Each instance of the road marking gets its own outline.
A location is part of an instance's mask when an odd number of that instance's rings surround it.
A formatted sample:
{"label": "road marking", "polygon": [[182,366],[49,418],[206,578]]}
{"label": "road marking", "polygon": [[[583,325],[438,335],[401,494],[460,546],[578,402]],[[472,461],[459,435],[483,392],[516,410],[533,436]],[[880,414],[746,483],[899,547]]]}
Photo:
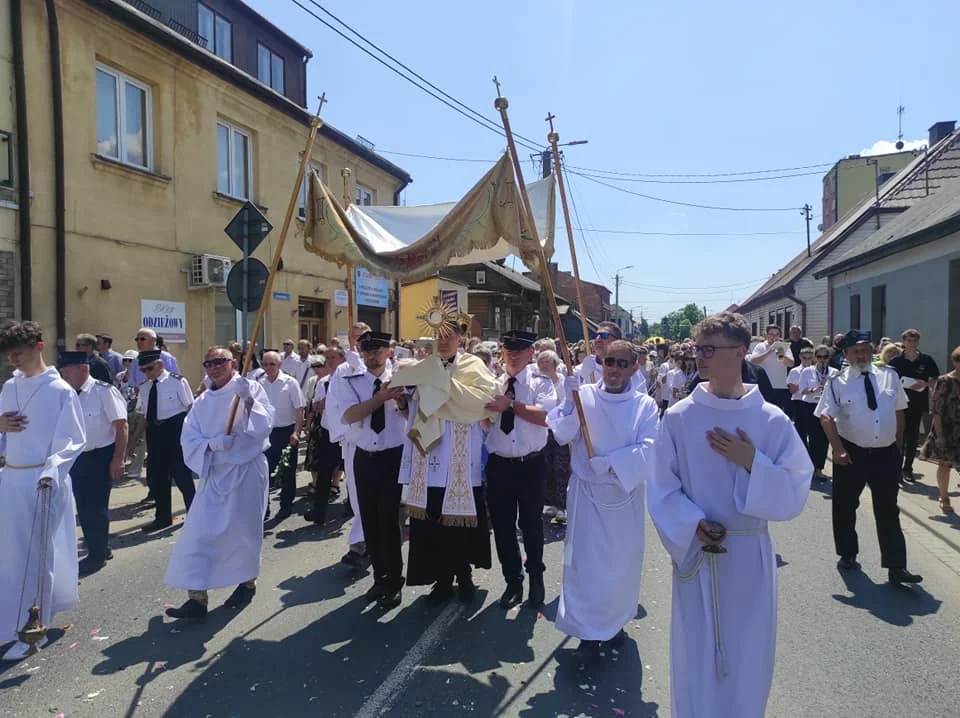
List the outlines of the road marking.
{"label": "road marking", "polygon": [[463,604],[454,603],[447,606],[441,614],[431,623],[418,640],[406,653],[402,659],[376,690],[357,712],[354,718],[375,718],[386,713],[400,696],[404,686],[413,676],[423,661],[439,643],[446,632],[464,610]]}

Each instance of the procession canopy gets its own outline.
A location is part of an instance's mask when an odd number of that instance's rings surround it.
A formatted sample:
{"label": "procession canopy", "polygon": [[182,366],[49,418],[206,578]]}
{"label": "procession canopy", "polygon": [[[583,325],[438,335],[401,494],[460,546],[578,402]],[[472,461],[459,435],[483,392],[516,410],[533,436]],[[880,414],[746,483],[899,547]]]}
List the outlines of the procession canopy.
{"label": "procession canopy", "polygon": [[[312,170],[308,176],[308,197],[303,241],[307,250],[339,265],[364,266],[374,273],[390,279],[415,282],[434,275],[446,266],[470,264],[501,259],[511,254],[518,256],[531,271],[539,271],[539,255],[522,206],[510,157],[506,154],[457,202],[418,206],[351,206],[346,210],[340,205],[337,194],[323,184],[317,172]],[[552,257],[555,213],[554,178],[550,176],[527,186],[539,237],[546,257]]]}

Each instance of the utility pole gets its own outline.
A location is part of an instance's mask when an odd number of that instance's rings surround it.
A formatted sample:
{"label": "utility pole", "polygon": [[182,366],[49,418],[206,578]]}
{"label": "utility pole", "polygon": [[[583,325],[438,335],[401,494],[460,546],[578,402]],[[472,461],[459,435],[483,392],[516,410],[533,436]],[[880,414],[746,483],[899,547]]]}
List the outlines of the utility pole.
{"label": "utility pole", "polygon": [[801,210],[806,222],[807,253],[809,258],[811,255],[810,225],[812,218],[812,206],[807,202]]}
{"label": "utility pole", "polygon": [[615,306],[619,306],[619,296],[620,276],[619,271],[615,276]]}

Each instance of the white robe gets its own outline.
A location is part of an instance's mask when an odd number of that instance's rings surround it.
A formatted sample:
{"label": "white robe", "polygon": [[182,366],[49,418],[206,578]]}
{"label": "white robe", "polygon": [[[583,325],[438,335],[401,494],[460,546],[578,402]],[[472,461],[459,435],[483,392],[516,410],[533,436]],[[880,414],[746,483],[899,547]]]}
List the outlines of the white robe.
{"label": "white robe", "polygon": [[342,421],[343,414],[352,404],[337,403],[337,397],[342,395],[345,390],[349,396],[353,396],[347,387],[337,387],[342,382],[346,382],[345,377],[366,372],[366,368],[358,354],[352,351],[345,353],[346,361],[337,368],[328,385],[327,400],[324,412],[328,417],[331,442],[341,442],[345,478],[347,485],[348,498],[354,517],[348,536],[348,546],[354,546],[364,542],[364,537],[357,495],[356,480],[353,467],[355,455],[356,445],[351,439],[349,426]]}
{"label": "white robe", "polygon": [[609,457],[612,470],[604,476],[597,475],[592,469],[581,433],[577,412],[565,415],[561,406],[550,413],[547,422],[559,444],[573,443],[571,454],[572,473],[567,492],[568,518],[564,550],[564,568],[556,627],[565,633],[585,640],[607,640],[613,638],[636,614],[639,599],[644,549],[645,487],[658,421],[658,410],[653,400],[641,392],[630,389],[620,395],[603,391],[601,385],[582,386],[579,392],[595,455]]}
{"label": "white robe", "polygon": [[[49,626],[54,614],[74,608],[78,602],[78,563],[76,525],[69,471],[85,445],[86,438],[77,392],[61,379],[55,367],[29,379],[19,372],[0,389],[0,412],[18,412],[24,414],[29,422],[23,432],[0,434],[0,455],[5,455],[7,467],[0,469],[0,549],[4,553],[0,565],[0,642],[17,640],[17,632],[25,623],[28,610],[37,598],[40,555],[40,526],[34,524],[38,506],[38,482],[41,477],[53,477],[55,486],[50,500],[43,595],[39,597],[42,624]],[[36,465],[43,467],[25,469],[11,468]]]}
{"label": "white robe", "polygon": [[213,451],[208,447],[211,440],[224,435],[239,376],[235,375],[225,386],[217,390],[209,389],[199,396],[184,421],[181,442],[186,465],[201,477],[201,482],[172,553],[164,580],[167,585],[186,590],[214,589],[231,586],[256,578],[260,571],[264,516],[268,500],[268,464],[263,452],[268,448],[274,410],[258,382],[249,382],[254,404],[248,413],[242,404],[238,409],[232,432],[234,443],[229,451]]}
{"label": "white robe", "polygon": [[[674,562],[671,637],[672,715],[676,718],[762,718],[773,678],[777,623],[777,568],[774,548],[767,529],[767,522],[793,519],[803,510],[814,469],[804,446],[788,417],[774,405],[765,403],[756,386],[747,385],[748,392],[738,400],[719,398],[708,392],[706,382],[665,412],[655,446],[655,468],[649,486],[648,509],[663,543]],[[733,434],[739,428],[746,432],[757,449],[751,472],[747,472],[711,449],[705,433],[717,426]],[[705,554],[695,534],[701,518],[723,523],[728,532],[725,554]]]}

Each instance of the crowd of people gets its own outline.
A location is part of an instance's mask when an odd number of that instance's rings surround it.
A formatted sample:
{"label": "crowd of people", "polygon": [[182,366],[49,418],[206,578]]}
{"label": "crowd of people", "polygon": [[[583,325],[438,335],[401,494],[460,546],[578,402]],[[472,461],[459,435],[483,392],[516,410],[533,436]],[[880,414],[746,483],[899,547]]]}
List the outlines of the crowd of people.
{"label": "crowd of people", "polygon": [[[306,517],[324,530],[342,476],[353,516],[343,563],[372,569],[364,600],[387,612],[402,605],[404,586],[429,586],[428,605],[475,600],[474,569],[492,569],[491,533],[504,588],[498,604],[504,611],[523,603],[537,611],[546,603],[545,572],[563,572],[556,627],[580,640],[579,660],[592,663],[621,642],[639,601],[647,514],[674,565],[671,641],[672,707],[675,716],[763,716],[773,674],[776,627],[776,561],[767,523],[794,519],[803,509],[812,483],[823,480],[828,449],[832,454],[834,544],[841,571],[859,571],[856,511],[863,488],[871,487],[883,568],[894,586],[921,582],[909,569],[897,506],[899,482],[914,481],[914,453],[937,463],[941,510],[952,512],[947,489],[951,469],[960,466],[960,346],[952,354],[953,371],[942,376],[933,359],[919,351],[919,332],[906,330],[899,345],[886,341],[874,348],[869,333],[855,330],[815,345],[792,326],[785,340],[775,325],[761,338],[752,337],[742,315],[724,313],[704,319],[685,342],[625,342],[616,324],[603,323],[588,341],[564,347],[526,331],[509,331],[494,342],[467,337],[470,318],[464,314],[432,339],[405,343],[357,322],[344,343],[282,342],[282,349],[261,351],[244,373],[244,347],[236,343],[205,352],[202,385],[192,388],[150,328],[136,332],[137,352],[114,353],[109,336],[79,335],[73,352],[60,352],[56,368],[45,366],[41,328],[34,322],[12,322],[0,329],[0,347],[16,370],[0,392],[0,536],[7,559],[0,567],[0,641],[12,641],[3,658],[15,661],[44,646],[20,631],[35,604],[43,624],[79,603],[77,578],[103,569],[110,558],[108,505],[112,481],[140,474],[145,438],[147,482],[156,513],[144,532],[162,531],[172,524],[171,486],[181,491],[187,513],[163,580],[186,593],[186,602],[165,612],[179,620],[204,620],[213,589],[233,588],[224,605],[239,609],[254,600],[266,521],[282,522],[294,511],[302,442],[312,498]],[[544,516],[566,526],[563,566],[548,566],[544,558]],[[73,501],[87,552],[78,562]],[[409,547],[404,566],[401,531],[409,521]],[[271,517],[270,486],[278,490],[276,514]],[[929,430],[920,446],[920,426],[929,412]]]}

